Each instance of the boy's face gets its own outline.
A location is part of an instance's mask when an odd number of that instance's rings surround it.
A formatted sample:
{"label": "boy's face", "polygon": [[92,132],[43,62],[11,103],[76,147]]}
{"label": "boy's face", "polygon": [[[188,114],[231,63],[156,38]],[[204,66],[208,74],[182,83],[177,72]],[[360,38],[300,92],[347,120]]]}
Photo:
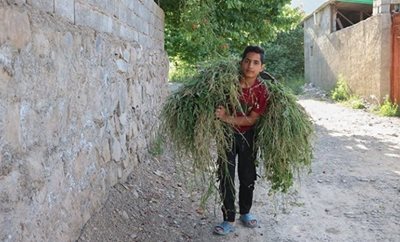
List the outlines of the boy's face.
{"label": "boy's face", "polygon": [[264,68],[264,66],[261,61],[261,55],[258,53],[253,52],[249,52],[241,62],[241,67],[242,73],[244,78],[249,79],[255,79]]}

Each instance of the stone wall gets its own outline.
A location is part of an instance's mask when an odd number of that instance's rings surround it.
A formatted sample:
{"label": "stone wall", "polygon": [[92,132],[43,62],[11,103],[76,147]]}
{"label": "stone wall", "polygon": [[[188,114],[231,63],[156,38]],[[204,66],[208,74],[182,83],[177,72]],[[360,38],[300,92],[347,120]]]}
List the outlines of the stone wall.
{"label": "stone wall", "polygon": [[[371,17],[354,25],[332,33],[326,33],[326,26],[322,29],[317,25],[312,17],[305,20],[304,24],[305,38],[304,36],[305,59],[305,79],[326,90],[332,90],[340,76],[347,82],[354,93],[369,99],[373,96],[381,100],[390,93],[390,67],[391,59],[390,46],[391,42],[390,37],[391,19],[390,14],[379,14]],[[331,11],[325,9],[320,12],[327,13]],[[331,19],[327,15],[325,19]],[[329,5],[325,8],[329,9]]]}
{"label": "stone wall", "polygon": [[164,16],[162,10],[151,0],[1,0],[0,6],[0,241],[73,241],[78,237],[82,226],[105,201],[110,187],[125,179],[139,163],[148,157],[148,148],[158,124],[157,116],[167,89],[168,60],[163,47]]}

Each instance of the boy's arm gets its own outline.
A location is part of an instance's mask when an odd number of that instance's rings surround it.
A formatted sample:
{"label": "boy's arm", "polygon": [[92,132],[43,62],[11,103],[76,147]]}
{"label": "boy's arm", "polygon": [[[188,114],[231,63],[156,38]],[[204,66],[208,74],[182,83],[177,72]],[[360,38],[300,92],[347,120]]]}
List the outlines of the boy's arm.
{"label": "boy's arm", "polygon": [[261,115],[254,111],[251,111],[249,115],[245,116],[237,117],[227,115],[225,108],[223,106],[219,106],[216,110],[215,114],[217,118],[226,123],[230,124],[234,126],[250,126],[254,125],[260,116]]}

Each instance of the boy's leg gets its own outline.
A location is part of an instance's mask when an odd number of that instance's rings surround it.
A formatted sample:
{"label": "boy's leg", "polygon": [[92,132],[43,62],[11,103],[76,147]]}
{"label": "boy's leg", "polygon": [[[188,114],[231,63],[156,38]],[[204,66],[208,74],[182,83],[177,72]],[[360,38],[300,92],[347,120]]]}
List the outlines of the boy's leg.
{"label": "boy's leg", "polygon": [[219,164],[219,170],[218,172],[220,184],[220,193],[223,204],[222,208],[223,216],[224,221],[235,222],[235,187],[234,183],[235,177],[235,162],[236,164],[235,157],[236,159],[235,145],[233,144],[232,150],[227,152],[226,153],[227,157],[227,161],[223,161],[220,157],[218,162]]}
{"label": "boy's leg", "polygon": [[254,149],[254,142],[255,134],[254,130],[250,130],[243,134],[239,147],[238,156],[238,171],[240,184],[239,191],[239,200],[240,214],[245,214],[249,213],[252,206],[253,198],[253,193],[256,177],[256,165],[255,167],[256,152]]}

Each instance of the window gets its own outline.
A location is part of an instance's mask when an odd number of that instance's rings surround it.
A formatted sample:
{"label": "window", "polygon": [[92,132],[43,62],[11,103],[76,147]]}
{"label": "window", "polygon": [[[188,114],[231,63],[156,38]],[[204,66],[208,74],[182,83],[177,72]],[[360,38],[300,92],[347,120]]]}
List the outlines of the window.
{"label": "window", "polygon": [[336,2],[333,6],[333,11],[332,15],[333,17],[333,21],[332,25],[333,27],[332,31],[334,32],[353,25],[370,17],[372,14],[373,9],[371,4],[350,3],[346,2]]}

